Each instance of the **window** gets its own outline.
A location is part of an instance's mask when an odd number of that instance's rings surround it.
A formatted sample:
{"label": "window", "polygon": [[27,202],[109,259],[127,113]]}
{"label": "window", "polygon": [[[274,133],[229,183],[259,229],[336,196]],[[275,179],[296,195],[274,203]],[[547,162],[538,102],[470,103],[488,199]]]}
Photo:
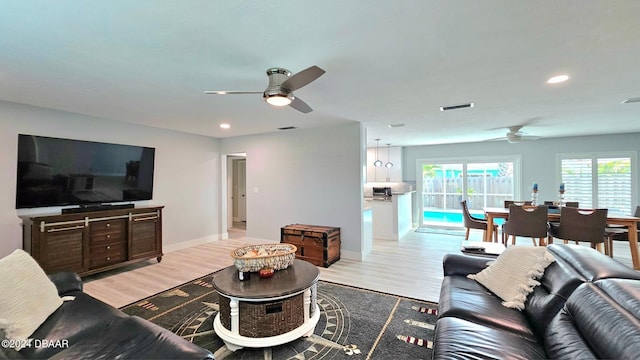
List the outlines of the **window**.
{"label": "window", "polygon": [[519,176],[519,157],[492,158],[452,159],[451,158],[422,160],[418,160],[418,171],[423,179],[417,184],[421,202],[423,216],[421,224],[440,225],[460,225],[462,221],[462,215],[460,211],[460,201],[464,199],[468,201],[470,211],[481,216],[483,207],[503,207],[504,200],[517,198],[514,194],[518,193],[515,185]]}
{"label": "window", "polygon": [[560,182],[565,183],[565,201],[578,201],[581,208],[608,208],[611,215],[631,215],[632,201],[635,197],[634,187],[637,171],[631,164],[635,164],[635,153],[602,153],[600,154],[563,154],[559,156],[560,172]]}

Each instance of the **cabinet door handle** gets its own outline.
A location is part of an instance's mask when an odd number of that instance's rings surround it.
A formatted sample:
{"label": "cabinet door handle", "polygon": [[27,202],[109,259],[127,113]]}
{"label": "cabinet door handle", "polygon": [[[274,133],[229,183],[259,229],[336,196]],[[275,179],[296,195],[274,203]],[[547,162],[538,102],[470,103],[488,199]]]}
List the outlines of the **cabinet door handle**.
{"label": "cabinet door handle", "polygon": [[109,246],[108,244],[106,247],[107,250],[110,250],[111,248],[110,244]]}
{"label": "cabinet door handle", "polygon": [[151,217],[134,218],[133,221],[135,222],[142,221],[146,221],[151,220],[158,219],[158,216],[149,216]]}
{"label": "cabinet door handle", "polygon": [[109,261],[111,260],[110,257],[106,257],[106,260]]}
{"label": "cabinet door handle", "polygon": [[72,230],[80,229],[84,228],[84,225],[79,225],[75,226],[62,228],[52,228],[47,230],[47,232],[51,233],[52,232],[56,232]]}
{"label": "cabinet door handle", "polygon": [[110,238],[110,234],[107,234],[106,237],[109,238]]}
{"label": "cabinet door handle", "polygon": [[106,227],[110,227],[110,225],[112,224],[108,223],[107,222]]}

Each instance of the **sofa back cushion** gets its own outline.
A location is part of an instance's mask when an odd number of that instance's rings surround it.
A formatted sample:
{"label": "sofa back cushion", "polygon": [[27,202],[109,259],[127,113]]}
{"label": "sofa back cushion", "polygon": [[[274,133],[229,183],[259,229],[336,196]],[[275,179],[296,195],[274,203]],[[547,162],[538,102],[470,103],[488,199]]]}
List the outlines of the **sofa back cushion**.
{"label": "sofa back cushion", "polygon": [[544,342],[547,353],[550,358],[568,359],[593,359],[597,358],[614,359],[629,359],[636,358],[640,352],[640,281],[624,279],[607,279],[591,283],[586,283],[577,288],[567,301],[564,307],[551,321],[544,335]]}
{"label": "sofa back cushion", "polygon": [[640,280],[640,272],[636,271],[629,267],[587,246],[558,244],[552,244],[546,248],[557,258],[561,258],[565,260],[580,274],[588,281],[594,282],[600,279],[613,278],[633,279]]}
{"label": "sofa back cushion", "polygon": [[548,267],[540,281],[541,285],[536,287],[529,296],[525,305],[525,313],[537,336],[542,337],[550,321],[562,308],[566,301],[579,285],[586,282],[592,282],[601,279],[611,278],[640,279],[640,272],[634,270],[587,246],[558,244],[548,245],[547,250],[552,253],[556,261]]}
{"label": "sofa back cushion", "polygon": [[533,332],[541,339],[550,321],[563,307],[567,299],[575,289],[586,281],[585,278],[578,273],[562,258],[556,258],[556,261],[547,268],[543,276],[540,280],[541,285],[534,288],[533,292],[529,296],[526,303],[524,312],[532,328]]}

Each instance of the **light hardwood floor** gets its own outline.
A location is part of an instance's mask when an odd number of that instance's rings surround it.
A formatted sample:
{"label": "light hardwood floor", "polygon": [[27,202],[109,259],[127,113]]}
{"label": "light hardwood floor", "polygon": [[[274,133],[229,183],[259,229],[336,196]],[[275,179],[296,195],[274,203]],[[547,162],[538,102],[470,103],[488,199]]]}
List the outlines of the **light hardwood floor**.
{"label": "light hardwood floor", "polygon": [[[373,252],[362,262],[343,259],[326,268],[319,267],[322,280],[374,290],[428,301],[437,302],[442,278],[442,259],[446,253],[458,253],[463,237],[430,233],[418,233],[412,230],[399,241],[374,240]],[[161,263],[151,260],[142,264],[100,274],[85,278],[85,292],[115,307],[120,307],[231,265],[232,261],[229,253],[235,248],[266,241],[247,238],[243,230],[229,230],[230,238],[201,245],[165,254]],[[616,259],[631,267],[628,242],[614,242],[614,252]],[[471,240],[480,240],[483,232],[471,230]],[[517,245],[531,245],[530,239],[518,238]]]}

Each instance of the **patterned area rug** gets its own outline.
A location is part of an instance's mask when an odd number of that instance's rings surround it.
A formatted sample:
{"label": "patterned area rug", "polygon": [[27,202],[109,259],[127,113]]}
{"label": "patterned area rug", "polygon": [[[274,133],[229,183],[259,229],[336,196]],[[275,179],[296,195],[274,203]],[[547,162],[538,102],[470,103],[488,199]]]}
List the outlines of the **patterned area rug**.
{"label": "patterned area rug", "polygon": [[213,330],[213,320],[218,312],[218,295],[212,286],[213,273],[206,276],[121,308],[125,313],[142,317],[170,330],[188,340],[213,352],[217,360],[226,359],[283,359],[301,360],[308,359],[431,359],[431,352],[434,326],[437,316],[437,304],[320,281],[317,290],[317,302],[320,309],[320,319],[312,335],[275,347],[258,349],[246,348],[231,352]]}

